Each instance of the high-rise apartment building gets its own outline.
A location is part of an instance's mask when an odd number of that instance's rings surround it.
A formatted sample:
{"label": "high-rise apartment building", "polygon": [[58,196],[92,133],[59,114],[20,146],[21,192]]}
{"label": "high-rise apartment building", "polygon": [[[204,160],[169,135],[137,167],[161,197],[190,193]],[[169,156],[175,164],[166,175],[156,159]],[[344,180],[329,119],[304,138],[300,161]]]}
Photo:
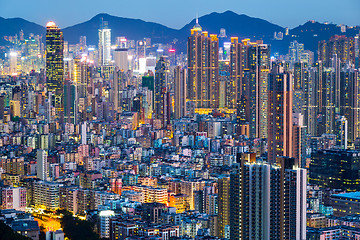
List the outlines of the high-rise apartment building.
{"label": "high-rise apartment building", "polygon": [[20,187],[15,188],[13,187],[6,187],[8,188],[3,188],[1,194],[2,199],[1,208],[4,209],[13,209],[21,211],[25,211],[26,203],[26,188]]}
{"label": "high-rise apartment building", "polygon": [[230,205],[230,177],[228,176],[220,176],[218,179],[218,218],[217,229],[218,237],[221,238],[228,238],[229,232],[230,220],[229,218],[231,209],[232,209]]}
{"label": "high-rise apartment building", "polygon": [[293,89],[292,74],[284,71],[283,63],[278,63],[273,66],[272,73],[269,74],[268,105],[268,160],[270,163],[274,163],[277,156],[282,156],[293,157],[293,109],[293,103],[292,99],[293,95]]}
{"label": "high-rise apartment building", "polygon": [[174,83],[175,93],[175,105],[174,107],[175,119],[178,119],[185,116],[186,114],[186,93],[187,89],[186,80],[187,74],[186,69],[181,67],[182,66],[176,66],[174,71],[175,85]]}
{"label": "high-rise apartment building", "polygon": [[187,88],[188,90],[187,97],[189,101],[193,102],[195,108],[215,108],[219,107],[219,44],[217,35],[213,34],[209,36],[208,32],[202,30],[201,26],[199,25],[197,21],[195,26],[191,30],[191,35],[188,39],[188,84]]}
{"label": "high-rise apartment building", "polygon": [[268,76],[270,69],[270,46],[262,43],[261,41],[254,43],[248,39],[242,40],[243,50],[243,70],[242,79],[239,85],[238,92],[243,96],[238,96],[241,101],[239,105],[244,105],[245,109],[241,110],[245,115],[245,122],[249,122],[249,137],[254,138],[267,138],[267,127],[268,117],[267,113],[268,103]]}
{"label": "high-rise apartment building", "polygon": [[230,239],[295,239],[306,240],[306,170],[296,167],[294,158],[278,157],[276,164],[272,165],[262,162],[256,162],[255,153],[238,155],[237,166],[230,176]]}
{"label": "high-rise apartment building", "polygon": [[340,35],[334,35],[327,41],[323,40],[318,43],[318,60],[319,60],[323,61],[326,67],[330,67],[332,64],[332,59],[334,54],[336,54],[340,60],[342,64],[346,64],[348,63],[355,64],[355,39],[351,37],[347,37],[343,35],[339,36]]}
{"label": "high-rise apartment building", "polygon": [[41,179],[42,180],[47,181],[49,177],[49,165],[47,159],[47,155],[48,157],[47,151],[42,149],[38,149],[37,152],[37,178]]}
{"label": "high-rise apartment building", "polygon": [[166,126],[170,124],[170,104],[169,79],[169,63],[165,56],[161,56],[156,65],[155,72],[155,77],[154,106],[154,115],[155,119],[160,119],[162,123],[162,127],[166,129]]}
{"label": "high-rise apartment building", "polygon": [[240,98],[245,94],[243,91],[242,81],[243,69],[243,46],[241,42],[239,42],[237,37],[231,37],[230,58],[230,78],[226,85],[226,107],[235,109]]}
{"label": "high-rise apartment building", "polygon": [[62,31],[58,28],[54,22],[49,22],[46,26],[47,31],[46,32],[46,79],[47,91],[53,93],[49,95],[52,97],[48,100],[56,110],[56,118],[62,119],[63,115],[64,105],[64,59],[63,61],[64,55],[64,42],[63,35]]}

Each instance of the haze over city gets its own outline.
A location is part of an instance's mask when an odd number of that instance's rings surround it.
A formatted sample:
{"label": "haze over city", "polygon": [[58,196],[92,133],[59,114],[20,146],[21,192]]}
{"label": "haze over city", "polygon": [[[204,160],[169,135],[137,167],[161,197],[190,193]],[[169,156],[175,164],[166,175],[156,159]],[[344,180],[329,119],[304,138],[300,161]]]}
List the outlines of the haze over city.
{"label": "haze over city", "polygon": [[340,1],[336,0],[320,1],[307,0],[299,1],[278,0],[274,1],[260,0],[250,1],[228,0],[223,1],[211,0],[191,0],[177,1],[157,0],[150,3],[146,0],[130,1],[105,0],[100,2],[95,0],[76,0],[78,1],[65,0],[60,3],[52,3],[46,0],[29,1],[25,0],[18,0],[15,5],[13,0],[1,0],[0,16],[7,18],[20,17],[44,26],[49,21],[55,21],[62,28],[74,25],[87,20],[100,13],[107,13],[116,16],[141,19],[147,21],[157,22],[166,26],[177,29],[181,27],[197,16],[202,16],[214,12],[223,12],[229,10],[233,11],[239,14],[245,14],[250,16],[264,19],[281,26],[293,28],[309,20],[315,20],[321,22],[331,22],[337,24],[343,24],[354,26],[360,24],[360,2],[356,0],[350,0]]}

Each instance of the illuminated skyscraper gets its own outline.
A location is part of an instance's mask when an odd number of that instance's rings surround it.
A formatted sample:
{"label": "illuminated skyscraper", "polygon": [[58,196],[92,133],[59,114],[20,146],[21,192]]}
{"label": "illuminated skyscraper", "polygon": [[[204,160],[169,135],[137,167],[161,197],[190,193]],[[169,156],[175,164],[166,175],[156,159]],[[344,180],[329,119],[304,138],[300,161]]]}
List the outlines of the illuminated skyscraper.
{"label": "illuminated skyscraper", "polygon": [[63,60],[64,56],[63,52],[64,46],[64,42],[63,35],[62,31],[58,28],[54,22],[49,22],[46,27],[47,27],[46,40],[46,79],[47,91],[53,93],[50,101],[52,106],[56,109],[56,117],[62,119],[63,116],[64,102],[63,98],[64,94],[64,62]]}
{"label": "illuminated skyscraper", "polygon": [[218,222],[217,227],[218,237],[221,238],[228,238],[228,231],[230,223],[229,221],[230,209],[231,211],[230,204],[230,178],[227,174],[227,176],[220,176],[218,179]]}
{"label": "illuminated skyscraper", "polygon": [[237,37],[232,37],[231,39],[230,58],[230,81],[228,81],[228,83],[226,87],[226,107],[235,109],[237,107],[237,103],[240,99],[242,95],[242,88],[241,83],[242,85],[243,63],[243,47],[241,42],[239,43]]}
{"label": "illuminated skyscraper", "polygon": [[64,122],[69,123],[76,123],[77,119],[76,114],[77,116],[77,90],[77,86],[71,81],[67,79],[66,81],[65,79],[64,90]]}
{"label": "illuminated skyscraper", "polygon": [[154,101],[155,99],[154,111],[154,115],[155,119],[160,119],[162,123],[162,127],[165,128],[170,122],[170,93],[168,87],[169,67],[169,63],[166,58],[167,57],[161,56],[156,65],[155,72],[155,94]]}
{"label": "illuminated skyscraper", "polygon": [[98,61],[99,59],[99,65],[107,65],[110,63],[111,59],[111,29],[108,28],[107,23],[108,22],[103,22],[100,29],[99,30],[99,41],[98,48],[99,56]]}
{"label": "illuminated skyscraper", "polygon": [[219,107],[219,67],[218,63],[219,55],[219,44],[217,35],[213,34],[209,36],[207,31],[202,31],[202,27],[198,24],[198,20],[196,20],[196,25],[191,30],[191,35],[188,39],[188,92],[187,96],[188,100],[193,102],[196,108],[215,108]]}
{"label": "illuminated skyscraper", "polygon": [[341,36],[337,35],[333,35],[328,41],[323,40],[318,43],[318,60],[320,60],[324,62],[325,67],[330,67],[332,64],[332,59],[334,54],[336,54],[343,65],[344,64],[348,63],[355,64],[356,53],[355,42],[357,38],[347,37],[343,35]]}
{"label": "illuminated skyscraper", "polygon": [[177,66],[174,71],[175,79],[175,118],[177,119],[182,117],[185,116],[186,110],[186,70],[185,68],[181,68],[181,66]]}
{"label": "illuminated skyscraper", "polygon": [[272,71],[269,75],[268,104],[268,160],[270,163],[274,163],[277,156],[282,156],[293,157],[293,114],[292,110],[293,104],[292,97],[293,99],[293,89],[292,74],[284,71],[282,63],[275,64]]}
{"label": "illuminated skyscraper", "polygon": [[293,158],[279,157],[276,160],[276,164],[272,165],[262,162],[256,162],[255,153],[238,155],[237,163],[230,176],[230,239],[293,239],[306,240],[306,170],[297,167]]}
{"label": "illuminated skyscraper", "polygon": [[[254,138],[267,138],[267,127],[268,117],[267,113],[268,105],[268,77],[270,66],[270,46],[262,43],[262,41],[252,42],[248,39],[242,40],[243,52],[243,60],[237,60],[238,64],[243,63],[243,71],[241,81],[238,80],[237,94],[240,101],[237,102],[238,107],[245,106],[245,109],[237,109],[244,114],[245,117],[244,122],[249,122],[249,137]],[[240,58],[239,54],[236,58]]]}
{"label": "illuminated skyscraper", "polygon": [[37,152],[37,178],[47,181],[49,176],[49,172],[48,167],[49,169],[47,158],[48,156],[47,151],[42,149],[38,149]]}

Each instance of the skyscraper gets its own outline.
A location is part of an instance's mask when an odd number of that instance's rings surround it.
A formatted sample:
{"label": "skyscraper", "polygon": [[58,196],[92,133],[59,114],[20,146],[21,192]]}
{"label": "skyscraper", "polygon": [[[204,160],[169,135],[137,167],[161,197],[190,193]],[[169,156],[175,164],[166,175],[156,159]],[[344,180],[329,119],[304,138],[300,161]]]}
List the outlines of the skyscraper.
{"label": "skyscraper", "polygon": [[37,152],[37,178],[41,179],[42,180],[47,181],[49,176],[49,171],[48,166],[47,155],[48,157],[47,151],[42,149],[38,149]]}
{"label": "skyscraper", "polygon": [[162,127],[165,128],[170,122],[170,93],[168,87],[169,67],[169,63],[166,58],[167,57],[161,56],[156,65],[155,72],[155,84],[154,111],[154,115],[155,119],[160,119],[162,123]]}
{"label": "skyscraper", "polygon": [[64,56],[63,52],[64,46],[64,42],[63,35],[62,31],[58,28],[54,22],[49,22],[46,26],[47,30],[46,37],[46,79],[47,91],[53,93],[51,99],[49,101],[56,110],[56,116],[61,119],[63,118],[64,102],[63,95],[64,97],[64,62],[63,60]]}
{"label": "skyscraper", "polygon": [[186,69],[181,67],[182,66],[177,66],[174,71],[175,79],[175,110],[175,118],[177,119],[182,117],[185,116],[186,112],[186,75],[187,77]]}
{"label": "skyscraper", "polygon": [[278,63],[273,66],[272,73],[269,74],[268,104],[268,160],[270,163],[274,163],[277,156],[282,156],[293,157],[293,135],[292,137],[293,129],[293,123],[292,110],[293,104],[292,99],[293,85],[291,73],[285,72],[282,63]]}
{"label": "skyscraper", "polygon": [[[265,44],[260,41],[254,43],[247,39],[242,40],[243,52],[243,72],[241,81],[238,88],[238,92],[243,96],[237,96],[243,102],[237,103],[246,107],[239,112],[245,112],[245,122],[249,122],[249,137],[254,138],[267,138],[267,126],[268,118],[267,114],[268,102],[268,97],[267,93],[268,87],[268,76],[270,68],[270,46]],[[243,104],[245,100],[246,104]]]}
{"label": "skyscraper", "polygon": [[64,122],[70,123],[74,123],[75,124],[77,120],[77,87],[73,82],[68,79],[66,81],[65,79],[64,90]]}
{"label": "skyscraper", "polygon": [[191,30],[191,35],[188,39],[188,91],[187,96],[188,100],[193,102],[196,108],[217,108],[219,105],[219,67],[218,63],[219,55],[219,44],[217,35],[213,34],[209,36],[208,32],[202,30],[201,26],[198,24],[198,20],[196,20],[196,25]]}
{"label": "skyscraper", "polygon": [[318,51],[319,53],[318,60],[324,61],[325,67],[330,67],[332,64],[332,58],[335,53],[338,57],[341,63],[344,64],[348,63],[355,64],[355,42],[354,38],[350,37],[347,37],[343,35],[339,36],[340,35],[334,35],[327,41],[323,40],[318,43]]}
{"label": "skyscraper", "polygon": [[111,29],[108,28],[107,23],[108,22],[102,22],[101,27],[99,30],[98,35],[99,33],[99,39],[98,48],[99,56],[98,60],[99,65],[107,65],[110,63],[111,59]]}
{"label": "skyscraper", "polygon": [[226,106],[229,108],[233,108],[234,110],[237,106],[237,102],[239,101],[243,94],[242,89],[243,91],[242,85],[243,63],[243,47],[241,42],[239,43],[237,37],[232,37],[231,39],[230,56],[230,80],[229,80],[227,85],[226,86]]}
{"label": "skyscraper", "polygon": [[230,176],[230,239],[293,239],[306,240],[306,170],[297,167],[294,163],[294,158],[278,157],[276,165],[272,165],[262,162],[256,162],[255,153],[238,155],[237,160],[237,164]]}
{"label": "skyscraper", "polygon": [[116,67],[120,70],[127,72],[129,68],[128,65],[128,49],[126,48],[117,48],[116,50],[115,48],[114,55],[115,67]]}
{"label": "skyscraper", "polygon": [[230,178],[227,174],[227,176],[220,176],[218,179],[218,223],[217,227],[218,237],[221,238],[228,238],[228,228],[230,224],[229,220],[230,210],[231,212],[230,203]]}

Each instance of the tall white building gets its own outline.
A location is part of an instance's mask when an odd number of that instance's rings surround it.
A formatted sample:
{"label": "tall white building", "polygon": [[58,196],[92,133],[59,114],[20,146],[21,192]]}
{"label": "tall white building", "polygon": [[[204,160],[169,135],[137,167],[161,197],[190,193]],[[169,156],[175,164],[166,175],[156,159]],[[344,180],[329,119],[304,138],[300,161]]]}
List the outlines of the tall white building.
{"label": "tall white building", "polygon": [[82,145],[86,145],[87,143],[87,124],[85,121],[81,126],[81,143]]}
{"label": "tall white building", "polygon": [[38,178],[45,181],[48,180],[49,174],[47,156],[48,156],[47,151],[46,151],[42,149],[38,149],[37,154],[37,178]]}
{"label": "tall white building", "polygon": [[111,28],[110,30],[107,26],[107,22],[104,22],[102,26],[99,30],[99,44],[98,48],[99,52],[99,65],[107,65],[110,63],[111,59]]}

